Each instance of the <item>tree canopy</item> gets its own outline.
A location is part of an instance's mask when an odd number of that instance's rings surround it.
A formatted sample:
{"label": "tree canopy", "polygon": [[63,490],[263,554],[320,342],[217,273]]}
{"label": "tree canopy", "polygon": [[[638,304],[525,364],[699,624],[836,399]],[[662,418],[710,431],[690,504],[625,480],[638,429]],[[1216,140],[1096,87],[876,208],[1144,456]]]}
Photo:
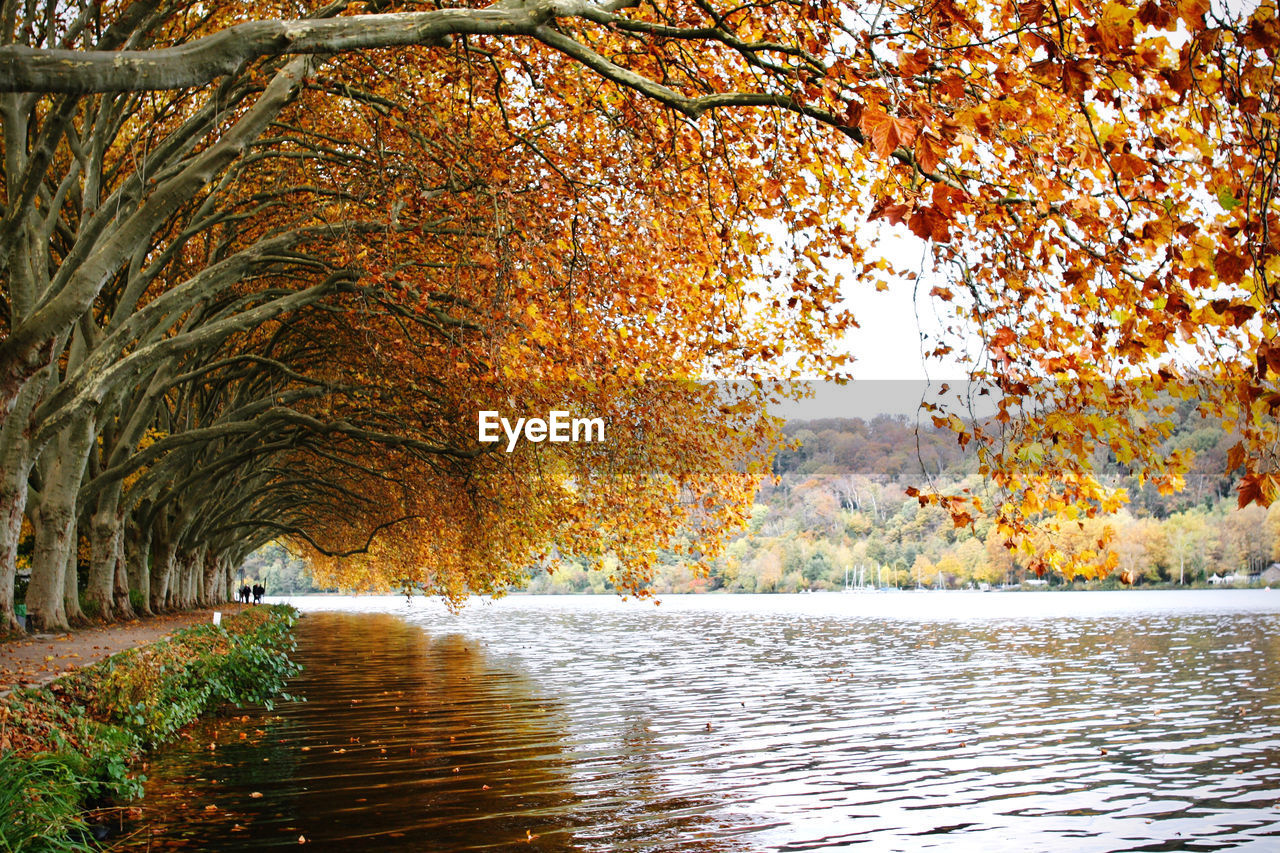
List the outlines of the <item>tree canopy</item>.
{"label": "tree canopy", "polygon": [[[380,584],[407,579],[448,595],[493,588],[551,554],[614,555],[623,588],[642,590],[655,552],[694,528],[707,555],[743,515],[776,433],[753,397],[727,401],[693,379],[842,375],[849,367],[838,343],[862,321],[850,309],[859,288],[921,287],[949,317],[930,356],[966,355],[973,387],[999,400],[995,419],[966,418],[963,403],[927,403],[938,422],[975,447],[995,494],[917,492],[963,526],[984,514],[1007,542],[1036,542],[1035,569],[1101,572],[1105,551],[1058,550],[1052,532],[1123,500],[1089,466],[1102,445],[1163,489],[1177,488],[1188,457],[1161,451],[1174,394],[1234,423],[1242,505],[1276,498],[1277,208],[1276,4],[1217,7],[1204,0],[1135,3],[777,0],[741,6],[697,0],[506,0],[490,5],[401,2],[4,2],[0,5],[0,106],[4,154],[0,246],[0,614],[11,623],[19,559],[32,566],[26,600],[37,626],[56,627],[80,617],[80,590],[102,616],[221,599],[234,566],[259,544],[282,536],[316,557],[323,572]],[[478,409],[538,414],[554,407],[604,414],[623,427],[606,451],[525,444],[510,456],[474,440]],[[913,233],[930,251],[922,268],[898,270],[874,245],[884,228]]]}

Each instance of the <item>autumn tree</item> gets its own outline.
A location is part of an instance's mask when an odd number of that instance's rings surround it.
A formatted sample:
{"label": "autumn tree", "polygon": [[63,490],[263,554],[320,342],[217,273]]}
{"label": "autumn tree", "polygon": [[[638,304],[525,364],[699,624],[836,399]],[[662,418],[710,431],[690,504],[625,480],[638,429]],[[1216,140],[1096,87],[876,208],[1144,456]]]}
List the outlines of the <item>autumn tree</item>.
{"label": "autumn tree", "polygon": [[[1101,571],[1058,547],[1055,530],[1123,502],[1091,469],[1098,447],[1107,447],[1163,489],[1177,488],[1188,457],[1157,453],[1173,411],[1158,392],[1187,395],[1198,381],[1205,410],[1234,420],[1240,438],[1226,464],[1247,466],[1239,501],[1269,503],[1277,494],[1272,442],[1276,345],[1276,6],[1213,10],[1207,0],[1149,0],[1140,4],[768,2],[747,7],[683,2],[509,0],[485,7],[338,2],[322,7],[153,0],[84,3],[4,3],[0,82],[4,143],[0,389],[0,613],[10,615],[12,578],[24,514],[37,530],[39,621],[59,625],[58,592],[73,611],[72,543],[100,436],[122,455],[134,455],[155,419],[123,423],[126,401],[147,383],[157,419],[164,399],[188,400],[168,420],[194,423],[201,372],[275,319],[360,294],[387,308],[346,323],[403,350],[396,312],[472,323],[480,350],[432,337],[431,379],[475,405],[485,383],[711,375],[768,376],[843,369],[834,341],[852,326],[837,266],[865,286],[888,287],[922,271],[897,270],[868,251],[866,220],[885,221],[927,242],[933,260],[919,280],[956,319],[930,353],[944,357],[979,339],[970,379],[999,400],[993,424],[937,409],[937,420],[980,449],[991,493],[919,494],[963,525],[986,513],[1038,570]],[[101,553],[119,550],[112,489],[92,492]],[[196,527],[186,544],[199,556],[223,531]],[[169,508],[154,523],[190,520],[202,511]],[[255,511],[259,537],[279,503]],[[105,605],[106,557],[92,587]]]}
{"label": "autumn tree", "polygon": [[[96,129],[104,155],[95,166],[136,181],[110,159],[156,134],[185,138],[189,147],[159,145],[151,171],[205,169],[218,180],[191,184],[186,206],[172,203],[177,185],[161,187],[151,216],[124,217],[138,259],[100,287],[69,338],[50,341],[57,362],[29,382],[31,405],[6,417],[6,427],[31,424],[10,443],[10,498],[40,517],[30,608],[37,625],[54,627],[78,615],[72,556],[79,515],[92,514],[94,550],[88,593],[100,613],[127,612],[122,569],[153,607],[187,604],[217,596],[227,567],[211,568],[266,535],[290,535],[322,554],[350,554],[318,543],[344,529],[364,551],[389,521],[331,508],[314,490],[342,491],[336,470],[296,459],[299,436],[290,437],[294,466],[311,464],[306,477],[262,476],[283,450],[279,432],[347,436],[372,445],[476,459],[475,447],[458,448],[465,388],[482,396],[498,389],[517,407],[547,398],[515,392],[520,384],[615,380],[614,396],[650,376],[685,376],[775,339],[776,328],[741,316],[740,281],[750,235],[734,211],[770,205],[763,181],[777,182],[775,171],[738,175],[731,159],[686,147],[688,130],[650,110],[654,128],[639,141],[606,112],[596,120],[549,120],[518,106],[495,64],[460,47],[436,66],[410,66],[412,86],[398,68],[358,58],[305,82],[275,63],[275,100],[244,108],[241,100],[259,84],[249,73],[201,101],[171,98],[151,123],[118,122]],[[483,589],[481,566],[511,567],[547,529],[573,530],[562,518],[558,528],[530,523],[521,545],[500,553],[461,545],[471,571],[443,572],[454,595],[469,580]],[[343,339],[312,350],[303,363],[282,357],[257,330],[287,311],[303,333]],[[666,509],[613,542],[635,557],[623,584],[640,585],[644,534],[690,516]],[[213,158],[230,136],[200,149],[199,132],[220,119],[247,128],[236,158]],[[433,444],[412,427],[439,410],[448,397],[455,444]],[[399,461],[399,489],[423,482],[474,483],[474,474],[412,468]],[[665,497],[696,485],[695,441],[686,463],[669,454]],[[347,319],[322,330],[295,318],[299,311],[322,304]],[[719,470],[724,484],[749,471],[729,444]],[[74,242],[44,296],[60,295],[76,253]],[[703,448],[733,433],[731,418],[698,435]],[[658,271],[639,261],[636,250],[668,252],[673,260]],[[400,520],[455,517],[440,507],[419,506]],[[27,508],[25,490],[34,464],[44,485]],[[85,213],[78,197],[58,212],[72,218],[68,236]],[[49,167],[71,169],[63,181],[75,186],[81,166],[69,156]],[[736,515],[736,501],[721,498],[705,515]],[[147,555],[121,556],[126,530]],[[599,155],[560,162],[566,145]],[[360,469],[374,478],[392,464],[386,458]],[[571,87],[555,97],[573,107],[581,95]],[[91,234],[83,251],[93,257],[102,235]],[[689,412],[672,397],[666,415]],[[249,517],[220,518],[229,506]],[[631,484],[632,507],[646,491]],[[475,522],[475,535],[499,528]],[[328,374],[315,375],[317,352]],[[247,466],[254,476],[228,480]],[[11,328],[6,347],[23,337]]]}

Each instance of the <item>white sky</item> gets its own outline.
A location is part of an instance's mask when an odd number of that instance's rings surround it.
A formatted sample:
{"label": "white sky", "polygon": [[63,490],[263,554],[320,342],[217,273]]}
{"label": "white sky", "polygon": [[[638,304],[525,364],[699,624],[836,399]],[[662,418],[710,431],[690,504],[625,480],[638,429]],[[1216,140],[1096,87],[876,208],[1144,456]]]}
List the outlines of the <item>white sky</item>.
{"label": "white sky", "polygon": [[871,284],[855,281],[851,275],[845,286],[846,301],[861,326],[847,334],[841,347],[856,358],[850,370],[855,380],[843,386],[827,382],[813,382],[813,396],[808,400],[778,405],[774,410],[788,419],[811,419],[829,417],[855,417],[869,419],[878,414],[902,414],[915,417],[922,399],[935,399],[944,383],[954,388],[962,385],[968,370],[958,361],[926,361],[923,354],[931,345],[940,323],[936,315],[940,303],[928,294],[932,284],[923,276],[929,265],[924,242],[902,230],[885,226],[874,229],[878,253],[893,262],[896,268],[918,270],[922,276],[921,283],[903,281],[894,283],[887,291],[876,291]]}

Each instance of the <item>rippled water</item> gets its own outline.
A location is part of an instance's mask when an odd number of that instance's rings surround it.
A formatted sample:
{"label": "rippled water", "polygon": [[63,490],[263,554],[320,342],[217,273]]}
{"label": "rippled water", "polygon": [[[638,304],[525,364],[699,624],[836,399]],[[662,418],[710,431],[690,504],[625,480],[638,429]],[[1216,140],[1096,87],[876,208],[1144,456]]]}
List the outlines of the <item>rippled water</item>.
{"label": "rippled water", "polygon": [[436,604],[392,598],[294,600],[309,613],[299,624],[299,656],[306,669],[290,689],[309,701],[210,721],[152,760],[145,818],[128,829],[137,849],[247,850],[300,844],[329,850],[760,851],[842,850],[1280,850],[1280,591],[951,594],[947,593],[665,598],[661,606],[606,598],[515,597],[452,615]]}

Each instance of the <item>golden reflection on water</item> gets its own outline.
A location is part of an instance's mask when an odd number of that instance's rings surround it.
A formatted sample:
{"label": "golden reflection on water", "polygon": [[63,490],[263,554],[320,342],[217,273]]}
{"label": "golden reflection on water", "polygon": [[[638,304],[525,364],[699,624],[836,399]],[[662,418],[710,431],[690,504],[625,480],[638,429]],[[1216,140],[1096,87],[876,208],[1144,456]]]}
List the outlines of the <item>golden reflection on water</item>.
{"label": "golden reflection on water", "polygon": [[[298,655],[306,669],[288,688],[307,701],[287,703],[274,712],[229,710],[196,726],[152,761],[142,818],[119,829],[113,845],[124,849],[252,850],[286,846],[339,850],[583,850],[574,837],[592,838],[592,827],[603,821],[620,828],[634,825],[633,814],[659,813],[692,830],[709,821],[715,796],[674,796],[664,790],[661,774],[645,772],[652,738],[644,718],[633,720],[617,760],[634,769],[623,788],[593,790],[588,802],[574,786],[574,769],[591,755],[567,752],[564,709],[523,674],[495,665],[474,641],[453,633],[433,637],[391,615],[323,613],[308,616],[300,625]],[[684,849],[732,852],[749,848],[709,837]],[[602,840],[615,849],[629,839],[625,830]]]}
{"label": "golden reflection on water", "polygon": [[975,599],[938,594],[930,606],[997,608],[982,618],[898,618],[891,596],[880,605],[790,601],[675,603],[661,608],[586,601],[515,599],[454,614],[413,606],[401,614],[312,612],[300,622],[300,657],[306,669],[290,689],[309,701],[209,720],[153,760],[144,819],[128,827],[130,849],[252,850],[300,844],[331,850],[757,851],[766,850],[1135,850],[1280,849],[1280,615],[1266,608],[1221,611],[1222,597],[1182,613],[1155,599],[1128,598],[1107,614],[1029,618],[1017,608],[1076,606],[1068,599],[1010,595]]}

